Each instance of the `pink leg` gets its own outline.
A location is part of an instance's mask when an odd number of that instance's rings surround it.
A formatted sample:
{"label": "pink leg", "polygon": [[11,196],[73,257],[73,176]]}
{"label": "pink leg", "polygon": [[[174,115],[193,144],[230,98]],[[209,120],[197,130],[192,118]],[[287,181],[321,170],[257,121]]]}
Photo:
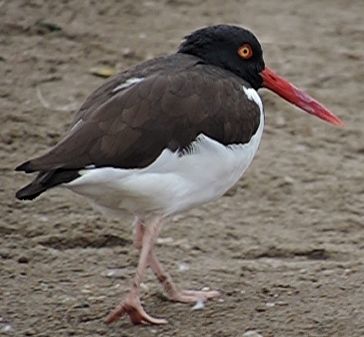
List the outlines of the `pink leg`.
{"label": "pink leg", "polygon": [[188,303],[192,302],[201,301],[205,301],[212,298],[216,297],[220,295],[218,291],[205,291],[183,290],[179,290],[173,281],[170,275],[164,270],[157,257],[153,249],[151,249],[149,257],[149,263],[151,268],[161,284],[168,298],[173,301]]}
{"label": "pink leg", "polygon": [[149,254],[153,246],[155,240],[159,232],[159,223],[160,219],[156,219],[145,228],[143,237],[142,238],[142,243],[141,252],[137,269],[135,276],[133,280],[131,289],[125,299],[110,313],[106,319],[106,323],[111,323],[125,315],[129,315],[130,320],[135,324],[163,324],[168,322],[166,320],[154,318],[146,313],[140,302],[140,283],[141,283],[148,265],[148,260]]}
{"label": "pink leg", "polygon": [[[171,277],[164,269],[158,259],[156,255],[153,246],[149,253],[148,261],[149,265],[154,273],[161,284],[168,298],[173,301],[188,303],[191,302],[195,302],[199,300],[205,301],[212,298],[216,297],[220,295],[218,291],[207,291],[179,290],[173,281]],[[136,227],[134,246],[140,250],[143,237],[145,231],[145,227],[142,222],[137,220],[135,224]]]}

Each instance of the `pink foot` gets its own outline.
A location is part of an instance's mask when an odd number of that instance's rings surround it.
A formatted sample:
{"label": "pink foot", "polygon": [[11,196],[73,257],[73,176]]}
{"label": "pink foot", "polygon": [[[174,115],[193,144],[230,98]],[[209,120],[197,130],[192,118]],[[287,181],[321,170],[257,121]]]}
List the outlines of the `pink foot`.
{"label": "pink foot", "polygon": [[220,293],[217,291],[203,291],[185,290],[181,290],[183,291],[178,291],[174,292],[171,294],[169,294],[169,298],[174,301],[186,303],[193,303],[198,301],[202,301],[204,302],[210,299],[220,296]]}
{"label": "pink foot", "polygon": [[155,318],[147,314],[140,303],[139,297],[133,294],[129,294],[124,301],[123,301],[108,315],[106,319],[106,323],[109,324],[123,317],[125,314],[129,316],[130,319],[133,324],[166,324],[168,320]]}

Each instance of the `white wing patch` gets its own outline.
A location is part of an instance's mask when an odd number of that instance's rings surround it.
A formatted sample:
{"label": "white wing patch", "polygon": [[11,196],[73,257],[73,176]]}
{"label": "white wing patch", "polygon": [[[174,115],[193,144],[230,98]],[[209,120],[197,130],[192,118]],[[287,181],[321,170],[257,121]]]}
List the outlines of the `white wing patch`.
{"label": "white wing patch", "polygon": [[262,101],[259,95],[255,89],[251,88],[247,88],[244,86],[243,85],[243,89],[248,99],[256,103],[260,109],[261,115],[263,111],[263,106]]}
{"label": "white wing patch", "polygon": [[136,77],[134,78],[130,78],[128,79],[123,83],[114,88],[112,91],[114,93],[121,90],[129,87],[144,80],[144,78],[140,78]]}

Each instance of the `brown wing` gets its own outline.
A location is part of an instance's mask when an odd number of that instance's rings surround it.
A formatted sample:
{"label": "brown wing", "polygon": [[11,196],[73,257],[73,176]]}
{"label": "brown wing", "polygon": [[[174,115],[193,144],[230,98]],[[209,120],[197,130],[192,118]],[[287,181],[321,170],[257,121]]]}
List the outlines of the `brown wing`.
{"label": "brown wing", "polygon": [[114,86],[107,85],[102,91],[97,91],[99,99],[91,96],[80,111],[72,129],[59,143],[46,154],[25,163],[17,168],[27,172],[63,169],[80,169],[92,164],[98,167],[107,166],[125,168],[139,168],[147,166],[156,159],[165,148],[173,150],[183,150],[202,133],[226,145],[236,143],[246,143],[257,130],[260,120],[260,112],[258,106],[246,97],[242,85],[249,86],[239,78],[227,71],[211,66],[196,63],[180,71],[170,69],[158,71],[144,78],[144,80],[121,91],[113,93]]}

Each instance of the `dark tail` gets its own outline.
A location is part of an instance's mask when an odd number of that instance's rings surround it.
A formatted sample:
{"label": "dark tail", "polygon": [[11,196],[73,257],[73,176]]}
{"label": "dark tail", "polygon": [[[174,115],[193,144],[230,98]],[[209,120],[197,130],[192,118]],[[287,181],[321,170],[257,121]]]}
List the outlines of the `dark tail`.
{"label": "dark tail", "polygon": [[[77,170],[73,170],[58,169],[54,170],[48,171],[43,171],[39,172],[36,178],[29,184],[22,188],[16,192],[16,198],[20,200],[32,200],[47,190],[60,184],[69,182],[75,179],[80,176]],[[22,169],[21,165],[15,170],[22,170],[27,171],[24,166]]]}
{"label": "dark tail", "polygon": [[35,183],[36,182],[31,182],[31,183],[22,188],[16,192],[16,198],[20,200],[32,200],[37,197],[45,191],[47,190],[47,187],[44,187],[39,184]]}

